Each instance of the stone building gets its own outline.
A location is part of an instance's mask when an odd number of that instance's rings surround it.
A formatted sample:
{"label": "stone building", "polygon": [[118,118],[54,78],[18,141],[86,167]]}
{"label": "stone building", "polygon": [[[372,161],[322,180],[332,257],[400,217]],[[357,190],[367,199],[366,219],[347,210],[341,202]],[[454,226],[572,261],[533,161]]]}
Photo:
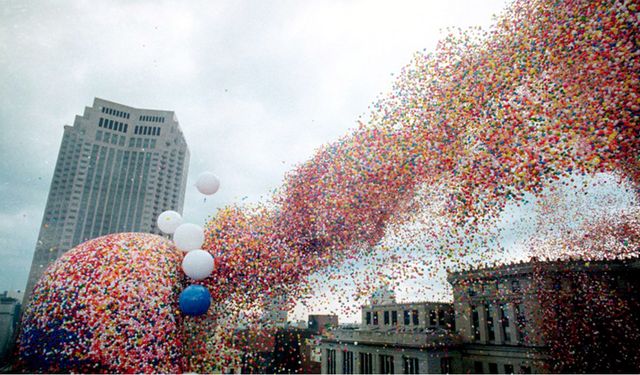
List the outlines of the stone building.
{"label": "stone building", "polygon": [[427,302],[417,303],[396,303],[362,306],[362,323],[358,329],[330,331],[321,341],[322,373],[352,374],[391,373],[476,373],[611,372],[636,373],[640,371],[640,295],[640,257],[625,259],[587,261],[578,259],[563,261],[533,261],[449,273],[448,280],[453,290],[453,304]]}
{"label": "stone building", "polygon": [[[453,332],[454,318],[452,305],[447,303],[432,302],[399,303],[383,298],[384,304],[370,304],[362,307],[362,324],[356,329],[336,329],[329,332],[323,337],[320,346],[322,355],[321,372],[331,374],[405,373],[411,374],[424,373],[459,372],[460,368],[455,366],[460,362],[455,360],[459,355],[459,337]],[[378,293],[372,297],[372,302],[379,302]]]}

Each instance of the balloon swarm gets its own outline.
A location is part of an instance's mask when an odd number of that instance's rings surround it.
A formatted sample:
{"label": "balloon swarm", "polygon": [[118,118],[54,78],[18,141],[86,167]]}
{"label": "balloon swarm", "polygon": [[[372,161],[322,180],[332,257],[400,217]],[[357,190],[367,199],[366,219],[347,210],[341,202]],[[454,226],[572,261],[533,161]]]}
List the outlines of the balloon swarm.
{"label": "balloon swarm", "polygon": [[[319,149],[313,158],[290,172],[270,203],[250,206],[232,206],[222,209],[205,225],[203,241],[180,240],[183,224],[174,231],[175,242],[182,251],[202,249],[216,257],[212,275],[199,282],[210,292],[212,306],[191,345],[189,370],[213,372],[212,363],[235,361],[228,346],[236,324],[252,321],[253,312],[284,295],[290,304],[311,290],[312,275],[322,270],[330,280],[350,281],[348,276],[331,272],[334,266],[363,258],[367,250],[392,236],[412,245],[408,257],[423,251],[432,257],[428,262],[442,265],[455,259],[463,263],[468,255],[484,256],[492,251],[467,245],[512,202],[522,202],[527,195],[539,196],[549,185],[582,174],[612,173],[629,183],[637,197],[640,180],[640,102],[638,4],[632,1],[517,1],[509,6],[489,31],[474,29],[445,37],[434,52],[419,52],[397,77],[392,91],[373,104],[370,117],[348,135]],[[50,281],[64,279],[56,270],[70,263],[67,255],[45,274],[26,321],[44,333],[60,338],[69,335],[88,337],[76,341],[96,344],[94,350],[109,361],[127,352],[138,334],[128,331],[114,339],[124,346],[112,345],[100,333],[113,323],[74,324],[97,313],[79,308],[77,295],[103,301],[113,290],[101,289],[86,295],[84,283],[67,285]],[[403,223],[424,220],[437,220],[432,239],[415,238]],[[95,360],[86,350],[64,349],[49,355],[72,359]],[[175,362],[168,348],[164,358],[159,351],[152,356],[161,372]],[[141,301],[134,292],[121,296],[139,311],[156,301]],[[54,303],[46,298],[72,292],[69,305]],[[141,288],[155,289],[156,278],[139,281]],[[632,227],[639,221],[636,215],[629,224],[613,223],[612,228]],[[410,267],[402,267],[400,273],[412,273],[424,258]],[[623,247],[637,251],[638,242],[628,241]],[[121,261],[116,268],[138,267]],[[569,245],[551,251],[550,255],[558,255]],[[429,244],[443,241],[446,245],[436,249]],[[46,327],[58,321],[63,330]],[[174,327],[163,317],[164,327]],[[70,268],[72,275],[86,275]],[[390,255],[385,258],[386,263],[396,260]],[[166,257],[175,262],[175,253]],[[112,348],[125,348],[120,354]]]}

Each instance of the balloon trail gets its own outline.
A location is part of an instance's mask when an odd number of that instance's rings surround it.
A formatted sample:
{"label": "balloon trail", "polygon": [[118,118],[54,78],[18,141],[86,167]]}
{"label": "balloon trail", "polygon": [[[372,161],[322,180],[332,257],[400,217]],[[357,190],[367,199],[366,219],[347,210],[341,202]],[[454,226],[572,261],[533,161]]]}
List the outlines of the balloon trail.
{"label": "balloon trail", "polygon": [[[372,105],[370,118],[348,135],[320,149],[312,159],[290,172],[271,204],[247,207],[233,206],[222,209],[206,224],[203,248],[216,258],[213,275],[199,282],[210,291],[213,304],[206,317],[184,318],[186,325],[200,342],[192,342],[185,351],[189,370],[211,372],[213,361],[232,361],[234,351],[230,349],[233,328],[241,321],[250,322],[256,309],[285,295],[291,300],[307,291],[310,274],[355,258],[390,234],[404,241],[415,241],[396,224],[420,218],[416,213],[431,212],[434,192],[445,202],[430,216],[443,219],[436,238],[474,238],[485,225],[491,223],[509,202],[522,200],[525,194],[538,194],[553,182],[575,174],[614,173],[631,181],[637,196],[640,179],[640,103],[638,3],[617,1],[517,1],[507,8],[490,31],[474,29],[445,37],[433,53],[419,52],[400,73],[391,93]],[[437,252],[436,264],[452,257],[450,251]],[[158,366],[159,371],[173,372],[172,368]],[[158,363],[166,363],[165,358],[157,354]],[[185,237],[184,250],[192,250]],[[113,367],[115,372],[125,372],[125,368]]]}

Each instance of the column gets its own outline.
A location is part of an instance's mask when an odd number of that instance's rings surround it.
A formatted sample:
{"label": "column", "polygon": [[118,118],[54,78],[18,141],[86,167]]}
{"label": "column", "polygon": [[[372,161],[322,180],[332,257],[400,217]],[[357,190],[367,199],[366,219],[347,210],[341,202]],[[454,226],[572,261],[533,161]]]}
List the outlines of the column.
{"label": "column", "polygon": [[393,355],[394,365],[394,373],[397,374],[402,374],[403,372],[403,361],[402,354],[395,354]]}

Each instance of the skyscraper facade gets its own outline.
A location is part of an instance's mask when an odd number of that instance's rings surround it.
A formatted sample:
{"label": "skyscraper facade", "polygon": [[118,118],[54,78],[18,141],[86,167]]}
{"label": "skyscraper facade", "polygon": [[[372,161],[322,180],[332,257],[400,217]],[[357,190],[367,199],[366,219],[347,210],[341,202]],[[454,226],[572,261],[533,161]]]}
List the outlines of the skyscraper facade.
{"label": "skyscraper facade", "polygon": [[156,217],[166,209],[182,212],[189,162],[189,151],[174,111],[139,109],[96,98],[92,107],[86,107],[82,116],[76,116],[73,127],[66,125],[51,185],[27,284],[25,302],[27,302],[36,283],[48,265],[53,262],[69,249],[89,239],[112,233],[125,232],[143,232],[161,234],[156,225]]}

